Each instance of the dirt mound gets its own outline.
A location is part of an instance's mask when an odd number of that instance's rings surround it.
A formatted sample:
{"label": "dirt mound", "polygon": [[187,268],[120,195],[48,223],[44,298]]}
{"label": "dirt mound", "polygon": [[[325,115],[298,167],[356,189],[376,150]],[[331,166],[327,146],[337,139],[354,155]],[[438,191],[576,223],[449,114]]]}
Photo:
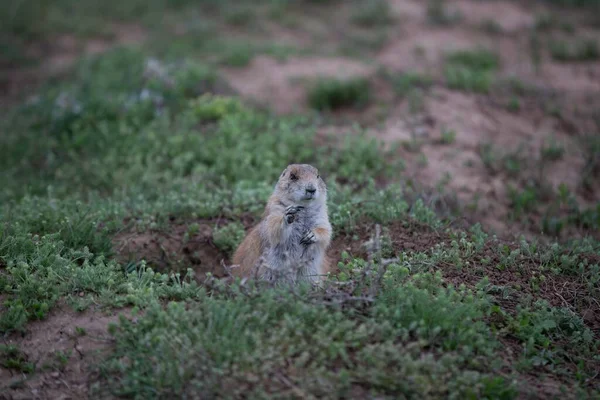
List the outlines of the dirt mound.
{"label": "dirt mound", "polygon": [[118,256],[118,260],[126,265],[144,260],[148,266],[158,271],[177,271],[184,272],[188,267],[194,270],[198,279],[202,280],[209,272],[218,277],[225,277],[225,272],[221,266],[221,262],[227,260],[227,255],[218,249],[213,242],[213,230],[218,220],[199,220],[186,223],[171,223],[165,229],[140,232],[133,230],[124,231],[113,238],[113,246]]}
{"label": "dirt mound", "polygon": [[[585,149],[581,144],[582,137],[574,131],[575,127],[566,126],[562,118],[545,113],[539,101],[524,102],[517,113],[502,105],[509,99],[494,100],[483,96],[458,92],[436,87],[425,98],[420,116],[411,115],[405,103],[395,108],[382,127],[369,129],[369,133],[387,142],[401,141],[406,145],[398,150],[398,155],[406,160],[405,179],[428,184],[435,187],[441,185],[450,192],[455,193],[463,204],[472,205],[480,221],[484,221],[488,227],[500,232],[508,232],[510,222],[506,218],[510,210],[511,200],[508,186],[519,187],[528,182],[534,182],[556,192],[562,184],[576,195],[579,203],[587,207],[597,201],[600,189],[594,189],[594,195],[583,197],[580,190],[582,172],[585,162]],[[560,155],[551,160],[542,160],[550,146],[555,146]]]}

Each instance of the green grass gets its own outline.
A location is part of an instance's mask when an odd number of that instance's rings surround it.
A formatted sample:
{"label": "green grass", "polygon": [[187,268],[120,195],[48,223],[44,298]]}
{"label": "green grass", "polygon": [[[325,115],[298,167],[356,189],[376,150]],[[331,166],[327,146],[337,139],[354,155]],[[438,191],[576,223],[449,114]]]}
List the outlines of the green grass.
{"label": "green grass", "polygon": [[481,23],[480,27],[482,31],[483,31],[491,35],[500,35],[504,33],[504,29],[503,28],[499,23],[492,19],[488,19]]}
{"label": "green grass", "polygon": [[242,3],[242,5],[237,7],[234,6],[225,8],[225,21],[229,24],[236,26],[246,26],[254,23],[256,19],[255,7]]}
{"label": "green grass", "polygon": [[452,12],[448,9],[447,5],[446,0],[428,0],[427,5],[427,14],[428,20],[432,25],[445,26],[450,26],[454,25],[458,23],[462,20],[462,15],[458,12]]}
{"label": "green grass", "polygon": [[26,354],[15,345],[0,345],[0,366],[9,370],[17,371],[21,373],[28,374],[34,372],[35,368],[35,365],[27,360]]}
{"label": "green grass", "polygon": [[[101,24],[108,21],[129,22],[159,22],[166,12],[176,12],[191,6],[198,6],[198,3],[190,0],[179,0],[175,1],[159,0],[144,1],[140,0],[130,0],[126,2],[111,0],[101,2],[90,0],[85,0],[75,3],[65,0],[20,0],[11,3],[10,7],[3,8],[0,12],[0,24],[2,31],[16,36],[35,37],[52,32],[81,32],[98,33],[88,29],[92,27],[101,29]],[[202,1],[201,6],[209,8],[217,6],[218,2],[210,1]]]}
{"label": "green grass", "polygon": [[588,8],[586,7],[596,8],[600,7],[600,3],[596,0],[544,0],[549,3],[561,6],[572,7],[577,7]]}
{"label": "green grass", "polygon": [[451,144],[455,142],[456,138],[456,131],[449,129],[444,128],[441,132],[440,138],[440,142],[443,144]]}
{"label": "green grass", "polygon": [[228,47],[224,53],[221,59],[221,63],[227,66],[236,67],[242,67],[246,66],[251,62],[254,57],[256,53],[254,49],[246,44],[239,43],[241,44]]}
{"label": "green grass", "polygon": [[383,78],[391,84],[395,92],[399,96],[407,96],[416,89],[425,89],[429,87],[434,83],[430,76],[415,72],[393,73],[383,69],[379,73]]}
{"label": "green grass", "polygon": [[393,23],[395,19],[391,8],[387,0],[374,0],[368,2],[360,3],[355,9],[351,18],[353,23],[359,26],[370,28],[371,27],[381,27]]}
{"label": "green grass", "polygon": [[369,81],[365,78],[338,79],[334,78],[322,78],[313,83],[308,92],[307,99],[309,105],[314,109],[320,111],[330,111],[342,108],[366,106],[370,98],[370,88]]}
{"label": "green grass", "polygon": [[542,160],[551,161],[555,161],[560,160],[563,156],[565,152],[564,146],[553,136],[544,141],[541,150],[541,156]]}
{"label": "green grass", "polygon": [[245,234],[244,228],[242,224],[233,222],[220,227],[215,227],[213,234],[214,242],[217,247],[221,250],[231,255],[244,238]]}
{"label": "green grass", "polygon": [[514,96],[512,96],[507,105],[508,110],[515,113],[521,110],[521,102],[518,97]]}
{"label": "green grass", "polygon": [[[363,318],[336,308],[300,300],[288,292],[277,291],[255,292],[249,297],[240,294],[207,296],[200,302],[188,309],[182,304],[172,303],[166,308],[154,306],[135,324],[123,319],[113,330],[117,345],[114,354],[103,367],[107,376],[120,375],[115,391],[123,395],[136,393],[145,396],[178,397],[200,392],[219,397],[237,397],[243,393],[255,397],[299,392],[336,398],[353,394],[353,385],[370,387],[372,392],[392,396],[408,396],[424,394],[435,397],[442,396],[450,390],[457,395],[510,395],[515,392],[507,380],[478,372],[475,365],[470,366],[469,356],[477,354],[484,357],[495,347],[489,331],[481,321],[487,306],[486,299],[464,291],[438,290],[441,277],[425,274],[410,279],[398,272],[384,277],[384,295],[367,309]],[[157,352],[163,354],[158,364],[152,365],[143,361]],[[441,364],[435,358],[445,349],[450,350],[445,363]],[[226,376],[238,385],[223,385],[219,383]],[[398,314],[397,309],[411,309],[409,313]],[[284,380],[272,379],[279,374],[286,376]],[[455,369],[456,365],[463,365],[465,369]],[[132,362],[122,364],[124,357]],[[398,280],[406,282],[398,287]],[[301,297],[305,289],[298,289]],[[443,313],[448,308],[453,313]]]}
{"label": "green grass", "polygon": [[554,40],[549,43],[549,51],[552,58],[557,61],[564,62],[572,61],[577,62],[592,61],[600,59],[600,48],[597,41],[593,39],[577,39],[579,40],[569,42],[560,40]]}
{"label": "green grass", "polygon": [[547,14],[540,14],[536,16],[535,23],[535,29],[538,31],[549,31],[559,29],[565,32],[570,33],[574,32],[575,28],[569,21],[562,20],[554,14],[549,13]]}
{"label": "green grass", "polygon": [[499,57],[494,53],[485,49],[477,49],[469,51],[458,51],[448,54],[446,58],[446,66],[445,73],[447,85],[453,89],[482,93],[487,93],[494,81],[494,72],[499,66]]}

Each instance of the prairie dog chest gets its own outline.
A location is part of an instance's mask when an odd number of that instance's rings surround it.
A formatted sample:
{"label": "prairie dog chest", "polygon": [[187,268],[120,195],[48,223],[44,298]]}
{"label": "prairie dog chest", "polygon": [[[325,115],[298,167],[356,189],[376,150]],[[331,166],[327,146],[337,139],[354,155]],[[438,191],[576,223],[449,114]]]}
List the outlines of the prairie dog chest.
{"label": "prairie dog chest", "polygon": [[303,235],[307,230],[311,230],[316,226],[318,214],[311,210],[302,210],[296,217],[296,219],[291,227],[293,231],[294,235]]}

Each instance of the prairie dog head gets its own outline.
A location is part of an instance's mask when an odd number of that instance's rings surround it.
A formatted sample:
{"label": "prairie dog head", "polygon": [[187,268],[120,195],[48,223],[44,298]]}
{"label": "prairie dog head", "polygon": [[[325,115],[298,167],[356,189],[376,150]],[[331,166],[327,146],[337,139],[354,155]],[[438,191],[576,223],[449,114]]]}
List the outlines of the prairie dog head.
{"label": "prairie dog head", "polygon": [[318,170],[313,166],[306,164],[291,164],[282,172],[275,188],[276,192],[280,196],[282,200],[287,200],[293,203],[301,204],[307,206],[311,204],[322,204],[326,202],[327,191],[325,183],[319,174]]}

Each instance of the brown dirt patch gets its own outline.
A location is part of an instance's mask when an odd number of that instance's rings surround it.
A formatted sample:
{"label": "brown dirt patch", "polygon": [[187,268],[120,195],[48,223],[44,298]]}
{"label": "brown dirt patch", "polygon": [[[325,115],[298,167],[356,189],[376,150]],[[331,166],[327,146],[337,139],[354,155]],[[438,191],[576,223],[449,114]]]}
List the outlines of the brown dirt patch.
{"label": "brown dirt patch", "polygon": [[393,11],[404,21],[409,20],[414,22],[419,21],[423,22],[426,17],[426,9],[423,5],[421,1],[409,0],[390,0],[390,5]]}
{"label": "brown dirt patch", "polygon": [[542,66],[541,73],[541,78],[545,86],[561,91],[590,92],[596,92],[600,91],[600,62],[586,63],[582,64],[572,63],[566,63],[547,62]]}
{"label": "brown dirt patch", "polygon": [[268,56],[259,56],[254,58],[248,67],[242,69],[236,68],[226,68],[222,69],[223,74],[228,80],[233,89],[251,101],[267,106],[279,113],[306,111],[306,82],[322,76],[341,78],[347,78],[359,76],[366,76],[373,72],[373,68],[366,64],[348,59],[315,57],[301,58],[291,58],[285,61],[279,61]]}
{"label": "brown dirt patch", "polygon": [[[216,224],[224,221],[214,220],[198,220],[185,223],[172,223],[165,229],[140,232],[133,230],[124,231],[113,238],[113,247],[116,251],[118,260],[123,263],[145,261],[148,266],[158,271],[177,271],[184,272],[188,267],[193,269],[197,278],[200,282],[205,278],[207,273],[211,273],[218,278],[223,277],[227,274],[220,264],[228,261],[228,256],[217,248],[213,241],[213,231]],[[197,228],[191,228],[192,224],[198,224]]]}
{"label": "brown dirt patch", "polygon": [[424,29],[419,25],[410,25],[403,28],[400,35],[390,39],[385,47],[377,56],[377,61],[385,67],[395,71],[416,71],[435,76],[439,76],[442,70],[441,68],[445,54],[452,51],[471,49],[479,44],[476,37],[463,29]]}
{"label": "brown dirt patch", "polygon": [[477,26],[489,21],[495,22],[504,32],[511,33],[530,28],[535,21],[534,16],[529,11],[524,9],[517,3],[509,1],[500,1],[486,2],[467,0],[460,0],[452,2],[467,23]]}
{"label": "brown dirt patch", "polygon": [[[424,225],[412,220],[407,220],[403,222],[396,222],[389,225],[383,225],[390,238],[393,248],[398,251],[417,252],[427,251],[442,240],[448,236],[435,231]],[[372,223],[362,222],[353,230],[339,232],[333,241],[328,253],[336,265],[341,259],[342,252],[346,251],[351,257],[358,258],[366,258],[368,255],[365,245],[375,234],[376,224]]]}
{"label": "brown dirt patch", "polygon": [[[118,321],[118,314],[128,315],[129,310],[118,310],[105,313],[95,310],[89,310],[79,313],[64,305],[52,311],[45,320],[32,322],[27,325],[27,331],[23,335],[13,334],[2,342],[7,345],[15,345],[26,354],[28,361],[36,364],[36,372],[28,376],[0,367],[0,380],[3,386],[0,399],[80,399],[89,397],[89,384],[94,373],[95,365],[107,351],[111,343],[107,330],[109,324]],[[78,334],[76,327],[86,330],[84,335]],[[59,361],[59,354],[65,355],[64,362]]]}

